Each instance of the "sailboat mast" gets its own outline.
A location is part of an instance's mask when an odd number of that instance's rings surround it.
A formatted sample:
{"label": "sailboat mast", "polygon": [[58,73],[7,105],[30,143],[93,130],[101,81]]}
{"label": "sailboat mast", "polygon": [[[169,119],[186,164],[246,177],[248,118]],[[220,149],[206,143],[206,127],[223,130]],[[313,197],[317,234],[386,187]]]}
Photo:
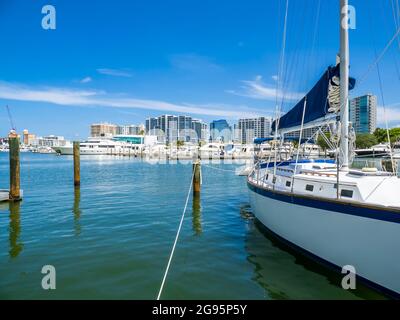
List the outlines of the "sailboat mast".
{"label": "sailboat mast", "polygon": [[341,164],[342,169],[347,169],[349,166],[349,95],[349,44],[348,21],[349,17],[348,12],[348,0],[340,0],[340,102],[341,138],[340,149],[342,153]]}

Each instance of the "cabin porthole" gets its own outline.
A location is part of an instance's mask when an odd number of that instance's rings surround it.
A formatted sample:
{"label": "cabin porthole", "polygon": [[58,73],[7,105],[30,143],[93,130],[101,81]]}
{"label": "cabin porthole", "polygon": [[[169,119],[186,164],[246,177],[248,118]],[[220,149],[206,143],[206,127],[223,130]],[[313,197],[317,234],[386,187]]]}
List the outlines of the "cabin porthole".
{"label": "cabin porthole", "polygon": [[311,185],[307,184],[305,189],[307,190],[305,191],[313,192],[314,190],[314,185]]}
{"label": "cabin porthole", "polygon": [[349,190],[343,189],[341,191],[341,197],[350,198],[354,197],[353,196],[353,190]]}

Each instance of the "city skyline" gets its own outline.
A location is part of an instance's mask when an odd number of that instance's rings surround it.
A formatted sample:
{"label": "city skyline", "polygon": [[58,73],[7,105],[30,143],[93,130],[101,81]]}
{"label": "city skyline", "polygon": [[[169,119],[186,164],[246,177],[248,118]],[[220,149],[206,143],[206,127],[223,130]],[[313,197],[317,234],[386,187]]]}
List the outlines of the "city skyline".
{"label": "city skyline", "polygon": [[[168,4],[160,3],[150,5],[141,1],[99,1],[96,6],[75,1],[52,1],[57,13],[57,30],[42,30],[41,25],[43,1],[34,3],[18,0],[4,2],[0,8],[0,26],[4,47],[0,61],[0,136],[7,135],[10,125],[5,105],[9,105],[15,125],[20,133],[24,128],[39,135],[57,134],[70,139],[86,139],[90,123],[106,121],[116,123],[144,123],[146,118],[165,113],[193,116],[207,123],[220,118],[234,124],[239,118],[274,117],[276,98],[285,113],[311,87],[328,65],[334,64],[338,48],[338,29],[330,27],[336,23],[338,11],[335,2],[323,2],[311,0],[309,6],[291,1],[286,52],[286,64],[292,67],[283,80],[283,90],[278,88],[278,65],[282,40],[280,36],[284,1],[231,1],[192,3],[175,0]],[[389,17],[377,15],[373,21],[368,17],[375,11],[390,12],[390,2],[376,4],[372,1],[355,0],[350,3],[357,9],[357,28],[350,31],[351,43],[351,75],[359,81],[351,97],[364,95],[368,91],[378,96],[378,101],[385,101],[387,118],[391,127],[400,125],[400,98],[397,93],[400,76],[399,44],[395,40],[379,64],[384,90],[382,99],[376,68],[368,68],[395,33],[394,21]],[[384,127],[383,107],[380,103],[377,114],[378,126]]]}

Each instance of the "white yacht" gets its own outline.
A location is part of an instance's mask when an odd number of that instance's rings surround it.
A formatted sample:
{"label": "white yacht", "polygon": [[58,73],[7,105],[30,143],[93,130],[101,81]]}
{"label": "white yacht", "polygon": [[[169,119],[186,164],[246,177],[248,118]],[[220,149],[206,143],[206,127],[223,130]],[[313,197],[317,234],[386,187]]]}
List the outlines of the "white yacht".
{"label": "white yacht", "polygon": [[329,160],[302,160],[297,154],[295,160],[284,162],[257,162],[247,180],[251,205],[256,218],[277,238],[307,256],[340,272],[344,266],[353,266],[357,279],[393,297],[400,297],[400,252],[398,248],[400,241],[400,179],[393,173],[380,171],[375,168],[350,169],[354,140],[354,135],[348,120],[348,103],[349,91],[355,84],[355,80],[349,77],[349,55],[348,32],[346,24],[348,20],[347,0],[340,0],[341,19],[344,23],[340,33],[340,64],[329,68],[306,96],[292,109],[274,122],[273,129],[276,135],[301,129],[317,122],[325,125],[329,120],[336,124],[335,139],[329,140],[335,147],[337,161]]}
{"label": "white yacht", "polygon": [[322,156],[323,154],[321,147],[316,144],[307,142],[300,145],[300,155],[304,158],[317,158]]}
{"label": "white yacht", "polygon": [[233,159],[250,159],[254,158],[255,154],[255,146],[252,144],[245,144],[241,145],[234,145],[234,147],[228,151],[226,153],[227,156]]}
{"label": "white yacht", "polygon": [[388,143],[382,143],[367,149],[356,149],[355,152],[357,156],[375,157],[379,157],[390,156],[391,149]]}
{"label": "white yacht", "polygon": [[199,148],[199,151],[200,157],[205,159],[208,158],[219,158],[225,155],[225,148],[224,144],[220,143],[207,143]]}
{"label": "white yacht", "polygon": [[[80,143],[80,154],[83,155],[136,155],[140,153],[143,146],[138,144],[133,144],[129,142],[123,141],[119,141],[112,139],[96,138],[92,137],[87,140]],[[52,147],[54,151],[60,154],[65,155],[73,155],[73,145],[70,141],[66,145],[62,146]]]}

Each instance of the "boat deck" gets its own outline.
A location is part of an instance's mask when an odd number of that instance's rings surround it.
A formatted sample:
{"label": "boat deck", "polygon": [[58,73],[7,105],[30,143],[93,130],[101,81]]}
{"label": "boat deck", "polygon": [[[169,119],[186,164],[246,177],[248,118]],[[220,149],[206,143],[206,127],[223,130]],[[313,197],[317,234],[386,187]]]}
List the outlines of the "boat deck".
{"label": "boat deck", "polygon": [[[355,170],[339,171],[339,180],[337,174],[337,170],[330,164],[300,163],[296,166],[295,163],[289,163],[284,166],[277,167],[275,172],[273,167],[264,168],[259,170],[254,170],[249,177],[250,181],[265,188],[281,192],[297,194],[298,195],[330,199],[339,199],[348,202],[358,203],[366,205],[376,205],[388,207],[400,208],[400,199],[397,195],[398,190],[400,190],[400,179],[391,173],[379,171],[369,171]],[[339,193],[337,189],[338,179],[339,181]]]}

